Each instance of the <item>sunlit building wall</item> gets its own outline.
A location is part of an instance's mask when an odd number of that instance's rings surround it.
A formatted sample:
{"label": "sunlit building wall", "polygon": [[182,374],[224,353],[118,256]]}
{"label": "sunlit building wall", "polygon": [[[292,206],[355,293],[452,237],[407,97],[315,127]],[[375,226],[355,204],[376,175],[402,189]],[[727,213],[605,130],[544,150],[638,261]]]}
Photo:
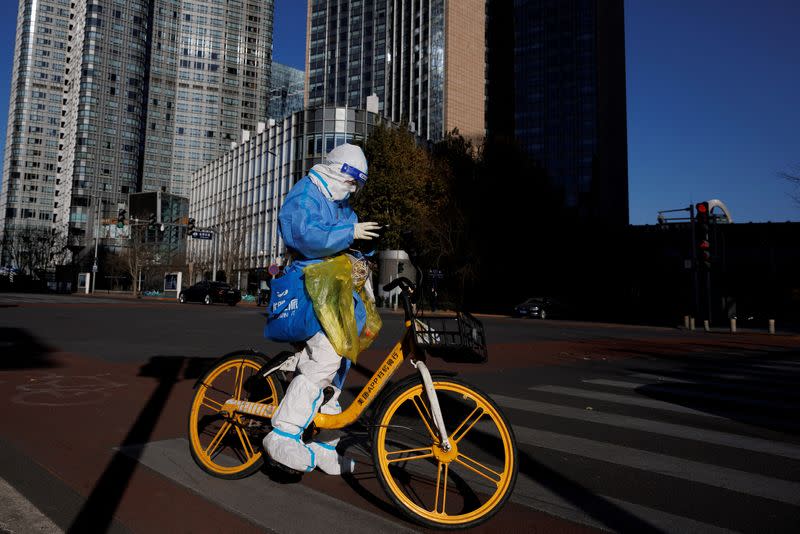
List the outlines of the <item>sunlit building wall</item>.
{"label": "sunlit building wall", "polygon": [[268,110],[267,117],[275,120],[282,119],[291,114],[304,108],[305,72],[282,64],[273,62],[272,67],[270,86],[268,97]]}
{"label": "sunlit building wall", "polygon": [[456,127],[465,137],[476,138],[484,136],[485,76],[485,0],[310,0],[308,13],[306,102],[308,106],[329,105],[364,107],[368,96],[374,93],[379,99],[378,109],[383,116],[395,122],[406,122],[423,138],[437,140]]}
{"label": "sunlit building wall", "polygon": [[239,141],[240,130],[254,130],[258,121],[266,119],[271,67],[274,0],[210,0],[191,2],[183,0],[154,0],[152,38],[150,53],[145,135],[142,171],[142,191],[151,191],[163,188],[174,194],[189,196],[191,173],[229,150],[231,141]]}
{"label": "sunlit building wall", "polygon": [[[292,185],[302,178],[313,165],[320,162],[326,153],[342,143],[363,140],[381,119],[377,114],[351,108],[324,107],[315,109],[299,111],[268,127],[260,126],[248,139],[221,157],[193,173],[189,217],[194,218],[198,229],[211,229],[217,236],[214,241],[189,239],[189,260],[196,267],[203,266],[209,271],[216,245],[219,259],[221,251],[235,250],[234,270],[240,273],[275,263],[282,264],[285,260],[285,246],[278,236],[277,216],[284,199]],[[229,282],[238,282],[229,276]]]}
{"label": "sunlit building wall", "polygon": [[[62,119],[62,100],[69,27],[70,0],[23,0],[19,2],[6,136],[0,204],[0,238],[14,239],[14,229],[28,227],[49,228],[52,222],[58,159],[59,132]],[[1,265],[11,265],[7,251],[2,250],[0,260]]]}

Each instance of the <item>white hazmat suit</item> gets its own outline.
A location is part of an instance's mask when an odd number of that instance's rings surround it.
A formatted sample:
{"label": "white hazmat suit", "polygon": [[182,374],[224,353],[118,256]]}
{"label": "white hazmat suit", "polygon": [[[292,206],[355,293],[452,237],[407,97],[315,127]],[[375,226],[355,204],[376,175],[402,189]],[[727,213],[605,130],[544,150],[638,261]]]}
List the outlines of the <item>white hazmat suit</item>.
{"label": "white hazmat suit", "polygon": [[[367,162],[362,150],[357,146],[345,144],[332,149],[323,163],[314,166],[306,177],[299,181],[288,194],[279,215],[279,225],[282,238],[298,259],[298,264],[311,263],[347,250],[355,239],[373,239],[379,226],[375,223],[360,223],[348,202],[349,196],[363,186],[367,178]],[[319,410],[329,415],[342,412],[338,400],[340,389],[334,386],[334,395],[323,405],[324,398],[323,389],[330,385],[339,372],[342,380],[346,367],[325,334],[317,324],[318,331],[305,340],[305,348],[294,356],[298,373],[288,386],[285,396],[272,418],[273,431],[264,438],[264,447],[271,459],[297,471],[310,471],[317,467],[329,474],[340,474],[354,470],[354,461],[341,456],[335,451],[338,440],[303,442],[302,434]]]}

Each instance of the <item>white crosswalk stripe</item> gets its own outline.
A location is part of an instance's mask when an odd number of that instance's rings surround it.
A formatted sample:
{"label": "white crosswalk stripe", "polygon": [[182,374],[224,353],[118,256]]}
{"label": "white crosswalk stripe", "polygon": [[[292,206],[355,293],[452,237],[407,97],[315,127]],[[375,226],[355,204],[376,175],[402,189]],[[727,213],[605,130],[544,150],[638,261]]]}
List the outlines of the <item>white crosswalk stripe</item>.
{"label": "white crosswalk stripe", "polygon": [[800,446],[705,429],[656,421],[629,416],[605,413],[595,410],[587,410],[493,394],[492,398],[503,407],[588,422],[676,437],[769,454],[800,460]]}
{"label": "white crosswalk stripe", "polygon": [[646,387],[650,387],[654,390],[669,393],[675,396],[697,397],[707,399],[726,401],[742,404],[761,406],[767,408],[790,408],[794,406],[788,403],[777,402],[761,399],[746,399],[739,396],[718,394],[706,392],[685,390],[658,384],[639,383],[604,379],[592,379],[590,380],[583,380],[584,383],[627,389],[634,389]]}
{"label": "white crosswalk stripe", "polygon": [[624,404],[673,412],[723,419],[723,417],[663,401],[634,397],[627,395],[614,394],[576,388],[550,385],[529,387],[528,389],[532,391],[551,393],[593,400]]}
{"label": "white crosswalk stripe", "polygon": [[[494,393],[493,398],[511,417],[519,446],[535,459],[537,450],[553,452],[567,456],[545,456],[549,461],[589,469],[594,465],[607,476],[616,468],[646,472],[654,480],[678,480],[696,484],[689,493],[699,491],[710,495],[723,491],[785,507],[800,507],[800,443],[793,443],[789,433],[785,441],[760,432],[760,427],[774,428],[799,427],[795,414],[800,406],[800,394],[791,386],[797,384],[800,362],[759,360],[758,362],[720,361],[716,366],[707,361],[693,362],[666,370],[648,371],[642,366],[628,373],[616,373],[612,376],[595,376],[557,384],[539,384],[528,387],[526,398]],[[718,525],[696,521],[702,514],[689,518],[674,513],[665,501],[665,509],[615,496],[612,482],[610,488],[595,495],[648,525],[666,532],[727,532],[734,524]],[[597,523],[598,518],[584,512],[578,503],[564,498],[546,484],[541,484],[522,471],[513,500],[549,513],[589,525],[614,529],[613,525]],[[692,453],[691,457],[682,457],[683,447],[648,449],[646,435],[681,440]],[[724,407],[725,412],[694,408],[710,401]],[[625,431],[621,433],[605,431],[595,433],[593,429],[602,427]],[[541,429],[536,423],[537,416],[544,416]],[[646,396],[653,393],[664,393],[657,398]],[[723,449],[704,449],[705,444]],[[726,448],[733,452],[715,455]],[[571,457],[581,458],[583,463],[576,463]],[[773,466],[764,472],[762,465]],[[586,422],[601,427],[587,427]],[[754,531],[749,524],[744,531]]]}
{"label": "white crosswalk stripe", "polygon": [[697,482],[750,495],[774,500],[800,507],[800,483],[786,481],[760,475],[656,453],[550,432],[515,426],[515,431],[518,442],[624,466],[657,473],[690,481]]}

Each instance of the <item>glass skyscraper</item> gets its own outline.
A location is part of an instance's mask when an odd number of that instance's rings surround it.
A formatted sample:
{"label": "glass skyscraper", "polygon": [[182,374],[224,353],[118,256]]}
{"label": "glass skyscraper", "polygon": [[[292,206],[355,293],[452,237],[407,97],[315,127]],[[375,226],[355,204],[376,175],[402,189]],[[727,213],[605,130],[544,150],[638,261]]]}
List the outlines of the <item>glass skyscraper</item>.
{"label": "glass skyscraper", "polygon": [[[0,235],[11,237],[17,228],[51,228],[58,156],[60,126],[62,119],[62,101],[70,19],[70,0],[23,0],[19,2],[3,170],[2,189],[0,196]],[[12,262],[5,247],[0,253],[0,264],[8,265]]]}
{"label": "glass skyscraper", "polygon": [[613,224],[628,224],[626,97],[623,0],[574,0],[567,2],[556,0],[493,0],[488,5],[489,72],[487,121],[490,136],[513,138],[527,154],[544,168],[551,185],[560,197],[566,213],[580,220],[602,221]]}
{"label": "glass skyscraper", "polygon": [[184,0],[154,0],[152,38],[150,53],[146,131],[142,170],[142,191],[151,191],[165,187],[170,193],[189,196],[191,173],[229,150],[232,142],[240,142],[242,130],[255,130],[257,123],[267,117],[267,100],[270,81],[274,0],[206,0],[191,2]]}
{"label": "glass skyscraper", "polygon": [[72,251],[81,259],[81,248],[93,243],[93,237],[108,235],[120,209],[125,209],[129,193],[161,190],[188,197],[191,172],[229,150],[232,142],[240,142],[243,130],[253,130],[266,118],[272,51],[273,0],[24,0],[20,3],[2,197],[0,229],[7,236],[16,227],[34,224],[68,232]]}
{"label": "glass skyscraper", "polygon": [[308,28],[307,83],[307,106],[334,105],[364,108],[367,97],[374,93],[379,99],[379,113],[393,121],[409,123],[421,137],[437,140],[456,126],[466,137],[480,137],[484,135],[485,65],[485,2],[477,0],[310,0]]}
{"label": "glass skyscraper", "polygon": [[139,163],[146,99],[149,17],[148,0],[81,0],[73,3],[63,94],[63,115],[60,133],[57,182],[53,209],[55,228],[68,228],[70,243],[77,252],[79,246],[90,244],[86,240],[100,234],[126,203],[128,194],[136,192],[139,179]]}
{"label": "glass skyscraper", "polygon": [[272,119],[279,120],[291,114],[304,108],[304,98],[305,76],[304,71],[281,64],[273,62],[268,99],[268,108],[267,117]]}

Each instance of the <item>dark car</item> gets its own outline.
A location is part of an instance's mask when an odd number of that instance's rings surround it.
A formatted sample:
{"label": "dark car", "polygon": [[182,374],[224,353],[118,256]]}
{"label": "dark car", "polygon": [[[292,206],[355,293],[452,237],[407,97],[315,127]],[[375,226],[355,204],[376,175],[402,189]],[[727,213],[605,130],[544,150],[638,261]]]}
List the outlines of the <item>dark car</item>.
{"label": "dark car", "polygon": [[543,319],[556,316],[563,316],[565,312],[565,308],[561,302],[555,299],[548,297],[533,297],[514,307],[513,314],[516,317],[527,317]]}
{"label": "dark car", "polygon": [[208,281],[204,280],[182,291],[179,296],[180,303],[193,302],[202,302],[206,304],[211,304],[216,302],[225,303],[231,306],[235,306],[241,299],[241,294],[240,290],[232,288],[229,284],[222,282]]}

